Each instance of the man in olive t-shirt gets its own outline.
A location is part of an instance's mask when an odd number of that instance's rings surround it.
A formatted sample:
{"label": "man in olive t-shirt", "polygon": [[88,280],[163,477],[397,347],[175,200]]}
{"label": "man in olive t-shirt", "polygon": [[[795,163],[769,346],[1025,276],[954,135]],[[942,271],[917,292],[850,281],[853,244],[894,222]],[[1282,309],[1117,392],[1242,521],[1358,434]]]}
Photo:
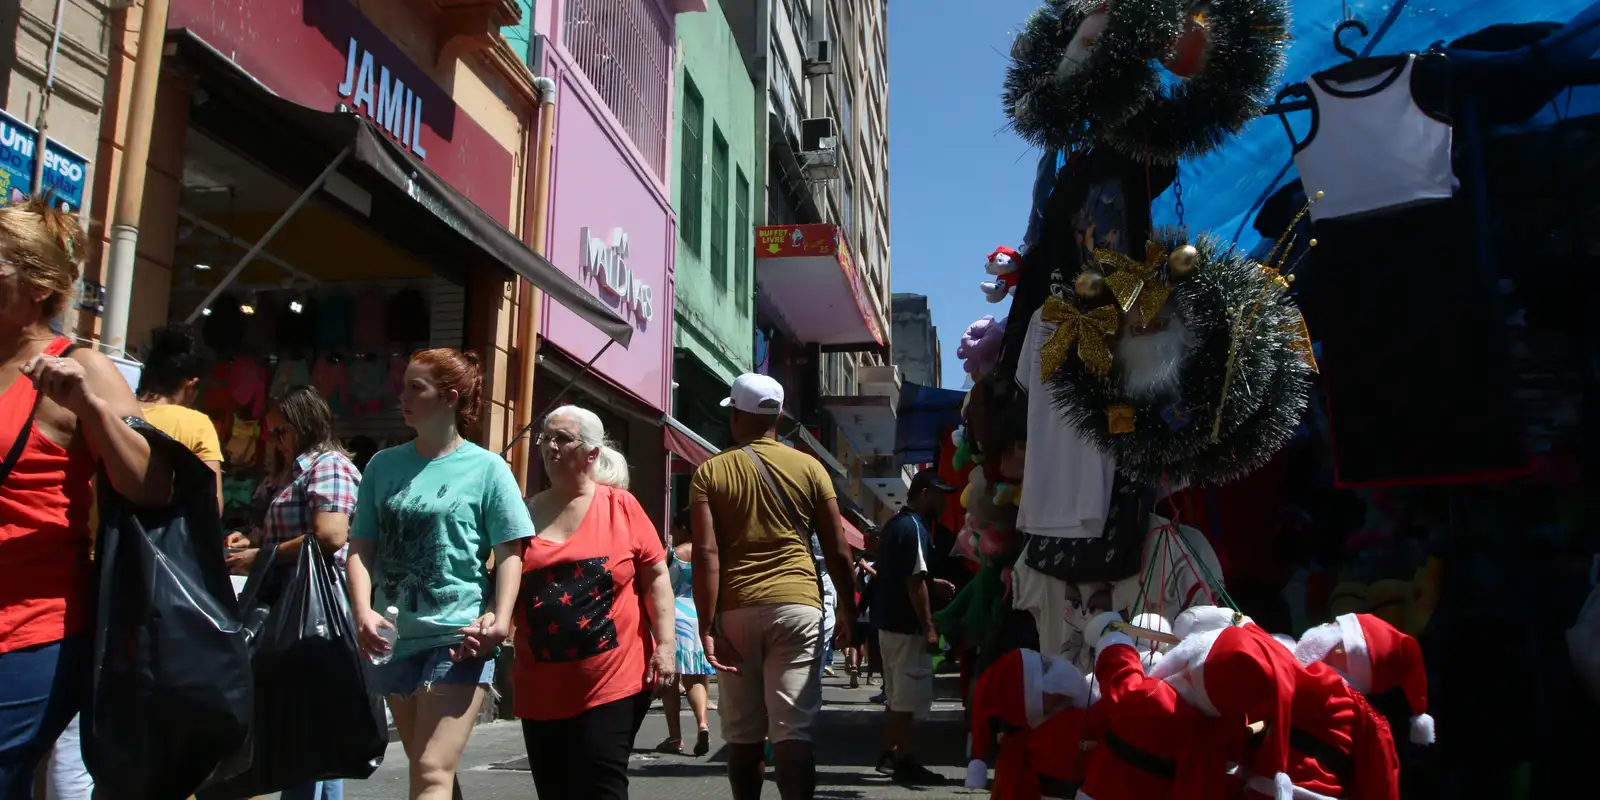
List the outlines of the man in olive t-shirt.
{"label": "man in olive t-shirt", "polygon": [[783,406],[783,387],[770,377],[748,373],[737,378],[723,406],[729,408],[735,447],[715,456],[697,468],[690,485],[694,594],[706,656],[719,673],[719,709],[723,738],[729,744],[729,776],[734,800],[758,799],[764,779],[764,741],[773,742],[780,793],[784,800],[811,799],[816,784],[810,728],[822,701],[818,661],[824,648],[820,583],[810,544],[813,531],[821,541],[827,572],[838,595],[836,633],[842,646],[848,644],[855,615],[851,560],[830,478],[816,459],[775,441]]}

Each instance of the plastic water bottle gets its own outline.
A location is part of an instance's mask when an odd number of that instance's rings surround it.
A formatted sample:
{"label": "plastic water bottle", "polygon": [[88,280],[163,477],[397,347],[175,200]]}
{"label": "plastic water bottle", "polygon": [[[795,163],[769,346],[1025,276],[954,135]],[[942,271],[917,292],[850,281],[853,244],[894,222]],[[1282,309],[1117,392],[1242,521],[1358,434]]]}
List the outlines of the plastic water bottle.
{"label": "plastic water bottle", "polygon": [[399,608],[390,606],[385,609],[384,618],[389,624],[389,628],[379,628],[379,633],[389,645],[388,651],[380,655],[374,656],[370,659],[374,665],[382,665],[388,663],[393,656],[394,647],[398,634],[397,622],[399,613]]}

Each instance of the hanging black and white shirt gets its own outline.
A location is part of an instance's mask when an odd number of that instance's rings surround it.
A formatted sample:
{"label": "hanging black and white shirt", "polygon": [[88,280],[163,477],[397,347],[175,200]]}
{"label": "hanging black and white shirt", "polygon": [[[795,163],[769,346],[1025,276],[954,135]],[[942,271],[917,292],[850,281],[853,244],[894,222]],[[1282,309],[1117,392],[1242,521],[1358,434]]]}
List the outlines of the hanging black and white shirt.
{"label": "hanging black and white shirt", "polygon": [[1307,84],[1312,108],[1311,128],[1304,140],[1296,143],[1294,157],[1308,197],[1323,193],[1310,209],[1312,220],[1345,217],[1452,197],[1457,183],[1451,167],[1452,131],[1443,79],[1420,67],[1416,53],[1393,59],[1393,67],[1369,76],[1343,82],[1337,80],[1345,66],[1314,75]]}

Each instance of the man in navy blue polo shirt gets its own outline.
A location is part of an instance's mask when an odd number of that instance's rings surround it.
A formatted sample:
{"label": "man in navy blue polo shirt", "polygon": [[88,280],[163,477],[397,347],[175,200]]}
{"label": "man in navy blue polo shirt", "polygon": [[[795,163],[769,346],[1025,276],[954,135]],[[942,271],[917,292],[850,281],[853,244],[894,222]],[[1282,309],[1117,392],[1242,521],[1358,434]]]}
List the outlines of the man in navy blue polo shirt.
{"label": "man in navy blue polo shirt", "polygon": [[939,478],[935,470],[925,470],[914,476],[904,508],[881,529],[872,613],[882,655],[887,709],[885,729],[886,750],[877,767],[899,783],[923,786],[945,784],[945,779],[915,761],[912,744],[913,721],[930,713],[933,696],[932,656],[939,652],[939,635],[932,623],[930,593],[947,594],[953,589],[948,582],[931,578],[929,566],[934,560],[932,549],[932,527],[953,488]]}

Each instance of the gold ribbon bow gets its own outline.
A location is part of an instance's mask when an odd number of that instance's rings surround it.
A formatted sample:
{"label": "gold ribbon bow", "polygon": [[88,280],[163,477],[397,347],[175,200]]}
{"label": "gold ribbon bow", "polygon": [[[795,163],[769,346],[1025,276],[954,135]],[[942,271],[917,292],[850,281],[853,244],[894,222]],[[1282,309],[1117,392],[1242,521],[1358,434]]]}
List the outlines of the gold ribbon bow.
{"label": "gold ribbon bow", "polygon": [[1172,289],[1161,280],[1158,273],[1168,254],[1159,243],[1147,242],[1146,257],[1143,264],[1120,252],[1112,250],[1095,250],[1095,259],[1112,267],[1112,271],[1104,280],[1123,312],[1136,306],[1142,322],[1148,325],[1158,317],[1170,295]]}
{"label": "gold ribbon bow", "polygon": [[1065,300],[1052,296],[1047,299],[1041,311],[1041,321],[1056,324],[1056,328],[1040,348],[1041,380],[1048,380],[1059,367],[1075,344],[1077,354],[1086,366],[1102,376],[1109,373],[1112,359],[1112,354],[1105,340],[1116,334],[1120,319],[1114,306],[1102,306],[1087,312],[1080,311]]}

